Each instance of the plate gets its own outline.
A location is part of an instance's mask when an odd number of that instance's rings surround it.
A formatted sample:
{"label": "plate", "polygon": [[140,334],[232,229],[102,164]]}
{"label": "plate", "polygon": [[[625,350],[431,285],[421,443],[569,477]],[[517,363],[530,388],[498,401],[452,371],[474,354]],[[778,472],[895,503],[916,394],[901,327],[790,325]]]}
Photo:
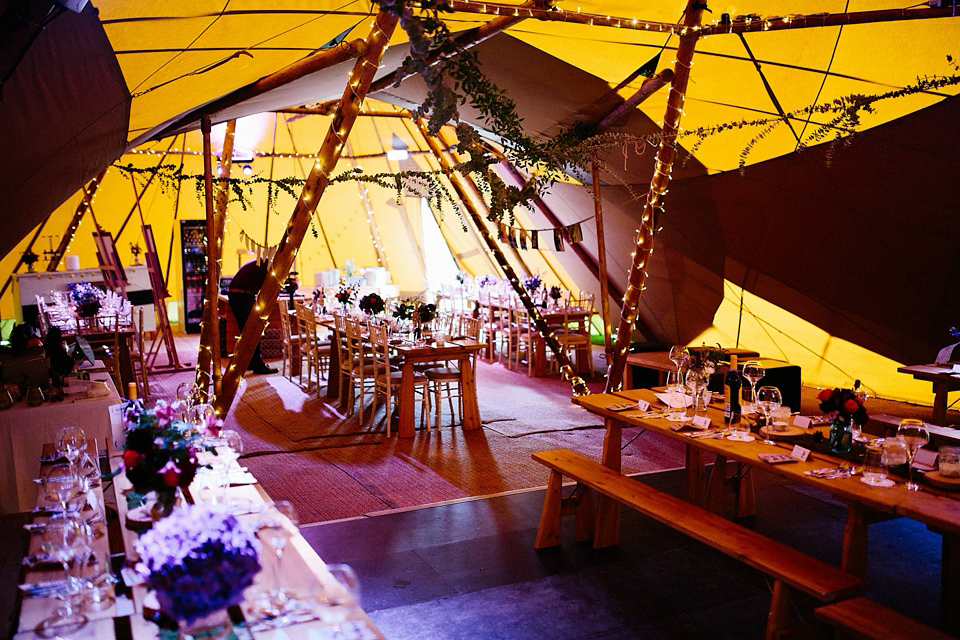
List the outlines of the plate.
{"label": "plate", "polygon": [[882,482],[876,483],[868,482],[867,478],[861,476],[860,481],[869,486],[886,488],[894,486],[896,483],[892,480],[888,478],[884,479]]}
{"label": "plate", "polygon": [[931,471],[924,474],[925,480],[930,484],[936,487],[950,491],[960,490],[960,477],[953,477],[945,476],[938,471]]}
{"label": "plate", "polygon": [[805,434],[805,432],[799,428],[788,426],[785,430],[779,431],[770,430],[767,426],[760,427],[760,435],[772,439],[787,438],[801,436]]}
{"label": "plate", "polygon": [[751,435],[744,436],[734,435],[730,435],[725,438],[732,441],[743,442],[750,442],[755,440],[755,437]]}

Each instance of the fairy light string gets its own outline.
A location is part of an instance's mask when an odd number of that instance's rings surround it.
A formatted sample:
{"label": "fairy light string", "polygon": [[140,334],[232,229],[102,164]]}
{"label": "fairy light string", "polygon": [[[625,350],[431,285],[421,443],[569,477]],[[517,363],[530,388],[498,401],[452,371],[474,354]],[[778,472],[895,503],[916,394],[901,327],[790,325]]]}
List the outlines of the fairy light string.
{"label": "fairy light string", "polygon": [[382,10],[376,16],[366,41],[368,46],[367,53],[358,59],[349,77],[343,95],[330,123],[328,131],[280,242],[277,253],[269,266],[266,278],[257,298],[253,312],[248,319],[235,347],[233,355],[223,375],[221,390],[213,405],[218,416],[224,416],[232,405],[247,366],[266,326],[268,317],[277,301],[282,285],[288,276],[318,203],[330,181],[330,172],[335,168],[381,59],[397,24],[398,17]]}
{"label": "fairy light string", "polygon": [[[628,285],[624,296],[621,315],[613,348],[613,360],[608,371],[606,392],[618,391],[622,386],[624,369],[640,300],[647,275],[647,270],[654,248],[654,240],[657,230],[657,218],[663,210],[663,198],[667,191],[676,154],[676,139],[683,110],[683,102],[698,35],[692,34],[685,36],[681,35],[675,63],[675,71],[662,126],[662,136],[640,226],[636,231],[637,237],[631,268],[628,273]],[[684,24],[688,27],[698,26],[704,7],[696,0],[688,0]]]}

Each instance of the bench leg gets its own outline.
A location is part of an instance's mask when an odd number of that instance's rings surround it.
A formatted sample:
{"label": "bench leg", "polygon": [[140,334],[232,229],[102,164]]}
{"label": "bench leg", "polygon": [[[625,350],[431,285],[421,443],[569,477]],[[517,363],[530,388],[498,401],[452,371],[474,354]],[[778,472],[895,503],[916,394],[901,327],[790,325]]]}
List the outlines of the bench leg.
{"label": "bench leg", "polygon": [[739,478],[738,484],[736,518],[752,517],[756,515],[756,503],[755,496],[754,477],[750,467],[746,467],[743,465],[738,465],[739,468],[738,473],[743,473]]}
{"label": "bench leg", "polygon": [[620,503],[604,495],[598,496],[594,536],[594,548],[602,548],[619,545],[620,523]]}
{"label": "bench leg", "polygon": [[765,636],[765,640],[773,640],[778,637],[781,632],[790,627],[791,620],[790,615],[790,598],[789,587],[780,580],[775,580],[774,582],[771,602]]}
{"label": "bench leg", "polygon": [[535,545],[535,549],[542,549],[560,545],[561,538],[562,475],[556,471],[551,471],[546,493]]}
{"label": "bench leg", "polygon": [[686,448],[686,479],[687,501],[702,508],[705,504],[706,488],[707,481],[704,461],[703,450],[687,443]]}

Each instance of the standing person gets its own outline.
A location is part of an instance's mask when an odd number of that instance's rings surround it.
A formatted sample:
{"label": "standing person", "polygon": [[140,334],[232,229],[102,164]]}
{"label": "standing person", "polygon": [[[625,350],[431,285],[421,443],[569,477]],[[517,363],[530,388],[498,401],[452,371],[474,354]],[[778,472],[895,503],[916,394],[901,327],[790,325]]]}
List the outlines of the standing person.
{"label": "standing person", "polygon": [[[248,317],[253,310],[258,293],[265,279],[269,263],[265,260],[253,260],[240,268],[232,280],[228,292],[228,300],[233,314],[241,331],[242,331]],[[252,370],[256,374],[268,374],[277,373],[278,369],[270,367],[262,360],[260,342],[258,341],[256,349],[248,366],[248,370]]]}

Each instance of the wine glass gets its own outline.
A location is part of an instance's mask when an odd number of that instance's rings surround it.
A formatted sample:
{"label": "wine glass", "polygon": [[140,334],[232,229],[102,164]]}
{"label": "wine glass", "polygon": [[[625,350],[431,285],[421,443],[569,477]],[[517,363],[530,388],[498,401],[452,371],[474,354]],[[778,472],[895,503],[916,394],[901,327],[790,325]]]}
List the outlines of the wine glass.
{"label": "wine glass", "polygon": [[689,352],[686,346],[682,345],[675,345],[670,349],[669,358],[677,367],[677,376],[675,386],[674,391],[682,391],[683,387],[682,376],[681,372],[683,364],[686,362],[689,356]]}
{"label": "wine glass", "polygon": [[319,581],[317,591],[314,597],[318,606],[318,615],[325,623],[336,627],[344,622],[349,616],[352,611],[360,606],[360,583],[355,571],[347,564],[329,564],[325,567],[334,581]]}
{"label": "wine glass", "polygon": [[708,402],[703,401],[705,400],[705,394],[709,381],[708,377],[703,371],[697,370],[690,370],[687,375],[687,385],[690,389],[693,396],[693,415],[695,416],[706,412]]}
{"label": "wine glass", "polygon": [[44,488],[48,496],[54,497],[60,502],[62,513],[66,514],[69,509],[70,500],[78,494],[81,489],[80,479],[74,472],[69,463],[59,463],[51,466],[44,479]]}
{"label": "wine glass", "polygon": [[274,552],[271,564],[271,584],[258,603],[259,612],[271,619],[280,617],[303,608],[305,604],[296,598],[296,594],[282,586],[281,573],[284,551],[290,538],[296,534],[299,523],[295,510],[289,501],[276,501],[262,506],[257,525],[257,534],[266,549],[270,549]]}
{"label": "wine glass", "polygon": [[751,401],[749,407],[751,411],[757,411],[757,383],[764,377],[766,373],[765,369],[759,361],[750,361],[744,364],[741,375],[750,381],[751,395]]}
{"label": "wine glass", "polygon": [[919,486],[913,481],[913,461],[918,450],[929,442],[929,434],[924,424],[921,420],[913,419],[904,419],[900,423],[897,433],[897,437],[903,441],[908,448],[909,455],[908,458],[908,479],[907,490],[918,490]]}
{"label": "wine glass", "polygon": [[[755,401],[757,405],[764,415],[766,428],[768,432],[772,429],[772,422],[770,418],[771,412],[782,405],[782,396],[780,391],[777,387],[769,386],[763,386],[756,392]],[[764,440],[764,444],[776,444],[768,438]]]}
{"label": "wine glass", "polygon": [[81,427],[75,426],[67,426],[60,429],[57,436],[56,446],[58,453],[66,457],[70,464],[71,469],[78,475],[77,461],[87,448],[87,440],[85,432]]}
{"label": "wine glass", "polygon": [[75,563],[76,558],[89,543],[82,520],[72,515],[62,514],[49,519],[45,526],[41,539],[41,550],[52,558],[61,563],[65,576],[64,588],[57,591],[57,597],[63,600],[63,606],[57,609],[51,618],[41,623],[41,630],[56,627],[57,631],[65,634],[70,633],[70,627],[78,628],[86,623],[87,618],[78,611],[73,602],[74,596],[80,592],[80,581],[71,576],[71,565]]}

